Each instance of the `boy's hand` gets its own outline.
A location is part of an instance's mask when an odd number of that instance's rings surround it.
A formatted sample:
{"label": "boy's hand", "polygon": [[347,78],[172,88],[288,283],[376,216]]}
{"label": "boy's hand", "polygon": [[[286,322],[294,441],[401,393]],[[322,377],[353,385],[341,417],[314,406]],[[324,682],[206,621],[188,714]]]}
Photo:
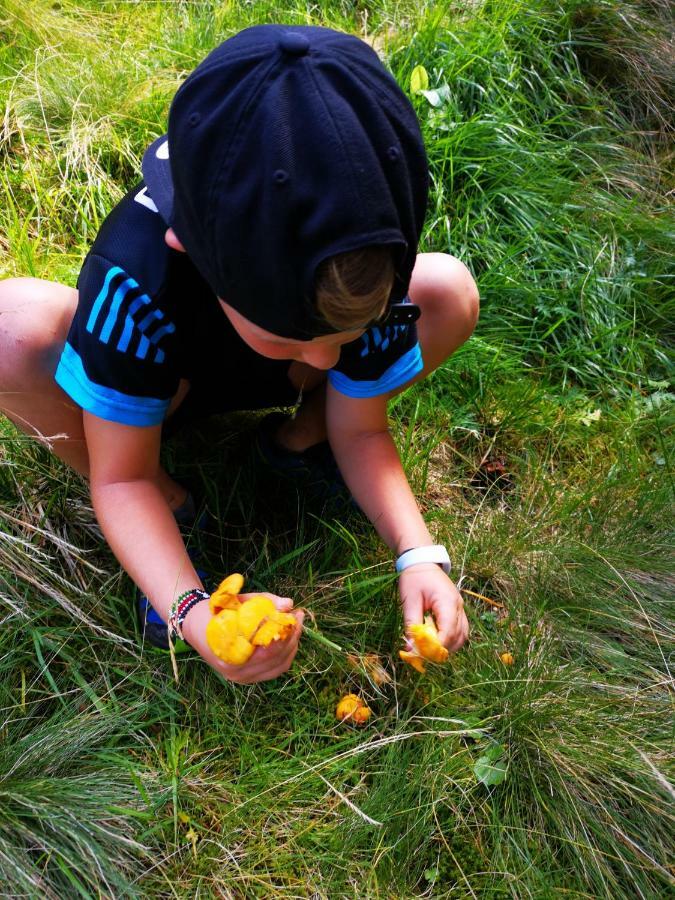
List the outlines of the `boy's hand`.
{"label": "boy's hand", "polygon": [[[290,598],[283,598],[265,592],[263,596],[269,597],[280,611],[293,613],[298,623],[293,634],[285,640],[274,641],[267,647],[256,647],[251,657],[245,664],[238,666],[228,665],[216,656],[208,645],[206,638],[206,626],[211,617],[208,602],[199,603],[190,611],[183,625],[183,634],[188,643],[220,674],[229,680],[241,684],[247,684],[274,679],[289,669],[297,652],[304,616],[304,610],[292,610],[293,602]],[[241,599],[247,599],[255,594],[241,594]]]}
{"label": "boy's hand", "polygon": [[469,635],[469,626],[463,607],[462,597],[454,584],[438,565],[431,563],[420,563],[407,568],[399,575],[399,587],[406,630],[410,624],[423,624],[424,614],[429,612],[433,614],[439,634],[439,641],[452,652],[459,650]]}

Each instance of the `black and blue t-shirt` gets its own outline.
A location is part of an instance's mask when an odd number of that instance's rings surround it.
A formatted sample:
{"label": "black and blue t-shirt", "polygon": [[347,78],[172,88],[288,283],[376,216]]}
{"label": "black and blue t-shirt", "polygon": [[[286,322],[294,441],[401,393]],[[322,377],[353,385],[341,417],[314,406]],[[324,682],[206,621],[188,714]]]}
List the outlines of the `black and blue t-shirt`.
{"label": "black and blue t-shirt", "polygon": [[[167,247],[164,238],[166,227],[142,182],[124,197],[105,220],[84,263],[78,281],[79,301],[55,376],[57,383],[81,408],[104,419],[130,425],[144,426],[161,424],[182,377],[203,388],[207,383],[222,396],[222,410],[260,407],[260,376],[270,380],[270,405],[284,405],[286,394],[273,389],[280,370],[245,344],[222,311],[218,300],[186,255]],[[362,337],[342,347],[339,361],[327,374],[335,389],[351,397],[370,397],[388,392],[411,380],[423,367],[415,324],[370,328]],[[258,379],[255,402],[250,380]]]}

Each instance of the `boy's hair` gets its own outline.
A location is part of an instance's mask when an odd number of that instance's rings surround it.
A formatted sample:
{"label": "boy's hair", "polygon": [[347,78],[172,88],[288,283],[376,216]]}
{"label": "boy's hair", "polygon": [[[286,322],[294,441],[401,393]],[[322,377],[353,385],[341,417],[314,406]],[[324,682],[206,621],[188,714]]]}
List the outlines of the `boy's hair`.
{"label": "boy's hair", "polygon": [[315,305],[318,312],[331,326],[340,331],[356,330],[381,317],[385,313],[394,284],[395,270],[393,250],[390,245],[369,245],[355,250],[340,253],[326,259],[318,266],[315,277]]}

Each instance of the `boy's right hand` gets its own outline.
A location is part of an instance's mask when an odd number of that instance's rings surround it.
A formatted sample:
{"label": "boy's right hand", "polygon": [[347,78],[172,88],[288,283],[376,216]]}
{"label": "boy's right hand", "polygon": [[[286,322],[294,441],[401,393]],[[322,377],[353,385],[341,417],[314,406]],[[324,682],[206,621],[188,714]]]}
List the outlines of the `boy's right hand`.
{"label": "boy's right hand", "polygon": [[[282,641],[274,641],[267,647],[256,647],[250,659],[244,665],[236,666],[226,664],[213,653],[206,640],[206,627],[211,616],[208,602],[198,603],[189,613],[183,624],[183,633],[186,640],[217,672],[229,680],[241,684],[247,684],[274,679],[289,669],[297,652],[304,616],[304,610],[293,610],[293,601],[288,598],[283,598],[264,592],[263,596],[269,597],[280,611],[293,613],[297,621],[296,629],[290,637]],[[255,594],[241,594],[244,601]]]}

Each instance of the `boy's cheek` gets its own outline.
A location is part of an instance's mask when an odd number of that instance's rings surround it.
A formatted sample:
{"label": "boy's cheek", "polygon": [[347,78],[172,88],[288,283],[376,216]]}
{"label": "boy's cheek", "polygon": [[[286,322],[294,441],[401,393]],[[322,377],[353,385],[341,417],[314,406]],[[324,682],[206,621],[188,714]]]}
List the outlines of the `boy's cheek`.
{"label": "boy's cheek", "polygon": [[263,344],[253,341],[245,341],[252,350],[262,356],[269,359],[288,360],[300,360],[299,353],[293,349],[278,345],[272,346]]}

